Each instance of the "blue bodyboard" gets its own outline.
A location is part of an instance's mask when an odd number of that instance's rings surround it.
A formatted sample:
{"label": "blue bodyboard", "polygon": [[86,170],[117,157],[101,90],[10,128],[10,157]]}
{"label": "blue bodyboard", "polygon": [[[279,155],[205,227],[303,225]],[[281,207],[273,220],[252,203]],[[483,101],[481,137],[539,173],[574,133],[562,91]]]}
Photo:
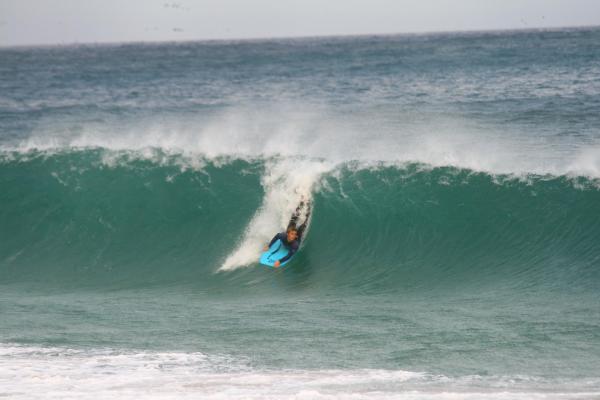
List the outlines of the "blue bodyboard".
{"label": "blue bodyboard", "polygon": [[[270,267],[274,267],[274,263],[287,255],[289,252],[288,248],[278,239],[273,244],[270,248],[261,255],[260,262],[262,264]],[[293,257],[291,258],[282,263],[281,263],[279,267],[286,265]]]}

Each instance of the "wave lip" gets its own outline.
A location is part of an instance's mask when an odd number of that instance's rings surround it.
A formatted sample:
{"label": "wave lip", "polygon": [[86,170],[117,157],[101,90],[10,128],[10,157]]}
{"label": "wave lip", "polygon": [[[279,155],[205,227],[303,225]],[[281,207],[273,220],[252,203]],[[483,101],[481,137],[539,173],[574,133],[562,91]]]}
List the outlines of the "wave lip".
{"label": "wave lip", "polygon": [[[459,116],[401,114],[401,121],[390,121],[391,115],[351,115],[326,107],[310,107],[299,104],[265,105],[263,109],[234,107],[195,117],[187,117],[183,123],[179,115],[160,118],[153,116],[131,121],[111,120],[100,123],[83,123],[76,129],[69,128],[61,121],[50,121],[26,135],[0,137],[0,152],[21,154],[100,150],[110,153],[132,153],[152,159],[160,155],[177,155],[189,161],[195,159],[241,158],[246,159],[295,158],[322,160],[333,165],[342,165],[352,162],[394,165],[398,166],[415,163],[437,167],[453,167],[494,174],[577,176],[600,178],[600,145],[593,135],[585,142],[570,138],[525,135],[508,127],[479,127]],[[373,121],[373,125],[366,125],[364,120]]]}

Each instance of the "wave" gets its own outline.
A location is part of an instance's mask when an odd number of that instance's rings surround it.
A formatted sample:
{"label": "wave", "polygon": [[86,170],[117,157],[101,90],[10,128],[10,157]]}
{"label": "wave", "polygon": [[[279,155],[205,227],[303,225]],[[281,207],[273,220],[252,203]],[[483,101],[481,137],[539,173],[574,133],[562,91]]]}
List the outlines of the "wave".
{"label": "wave", "polygon": [[326,288],[379,291],[402,290],[455,290],[459,287],[531,289],[540,288],[596,290],[600,287],[600,245],[600,192],[597,180],[582,176],[518,175],[493,174],[462,168],[412,163],[399,164],[350,162],[335,164],[324,160],[301,157],[242,158],[228,157],[207,158],[147,149],[144,153],[101,149],[74,149],[55,152],[4,152],[0,163],[1,213],[0,279],[4,282],[36,282],[43,285],[135,287],[190,284],[202,290],[266,287],[274,275],[256,264],[262,244],[283,227],[301,196],[311,196],[314,202],[312,226],[299,255],[282,273],[294,275],[293,284],[318,289]]}

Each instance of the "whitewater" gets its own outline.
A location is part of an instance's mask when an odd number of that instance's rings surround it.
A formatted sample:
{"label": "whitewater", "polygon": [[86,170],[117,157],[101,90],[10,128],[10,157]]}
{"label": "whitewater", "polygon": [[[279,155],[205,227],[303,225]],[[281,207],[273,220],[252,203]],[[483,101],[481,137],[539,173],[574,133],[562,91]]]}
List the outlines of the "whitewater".
{"label": "whitewater", "polygon": [[[421,399],[600,399],[600,29],[584,29],[239,41],[0,48],[0,397],[35,398]],[[282,229],[302,197],[314,203],[311,227],[294,262],[275,272],[257,263],[263,245]]]}

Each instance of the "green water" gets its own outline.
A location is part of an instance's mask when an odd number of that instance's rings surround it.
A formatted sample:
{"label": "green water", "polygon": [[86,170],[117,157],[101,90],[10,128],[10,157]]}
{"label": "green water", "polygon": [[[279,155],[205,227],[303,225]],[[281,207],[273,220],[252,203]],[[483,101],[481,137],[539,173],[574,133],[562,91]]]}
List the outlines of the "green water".
{"label": "green water", "polygon": [[265,167],[262,161],[237,160],[216,164],[209,162],[201,170],[181,169],[175,159],[161,164],[135,159],[108,166],[101,162],[103,151],[80,151],[51,155],[29,154],[0,164],[2,211],[2,314],[1,341],[26,345],[183,351],[228,354],[256,368],[368,368],[401,369],[453,376],[476,375],[592,376],[600,356],[598,238],[600,192],[593,181],[580,178],[496,176],[453,168],[423,168],[418,164],[363,169],[345,166],[322,177],[315,191],[313,220],[302,250],[286,269],[273,271],[253,263],[228,272],[218,271],[223,259],[237,247],[265,192],[260,179]]}

